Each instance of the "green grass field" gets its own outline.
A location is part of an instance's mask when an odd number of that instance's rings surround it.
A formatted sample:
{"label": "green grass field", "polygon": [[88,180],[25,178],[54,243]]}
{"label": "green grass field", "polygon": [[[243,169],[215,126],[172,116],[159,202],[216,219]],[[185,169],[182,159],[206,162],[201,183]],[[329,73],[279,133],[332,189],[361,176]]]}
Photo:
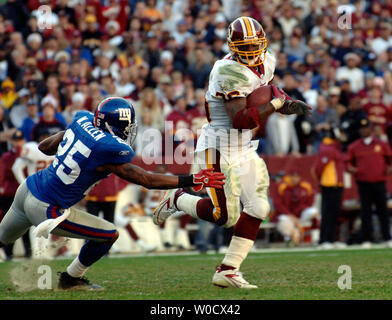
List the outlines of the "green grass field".
{"label": "green grass field", "polygon": [[[52,270],[53,287],[57,286],[57,271],[64,271],[70,260],[8,262],[0,264],[0,299],[128,299],[132,300],[149,299],[168,300],[172,299],[187,300],[199,299],[203,300],[222,299],[226,300],[301,299],[392,299],[392,249],[373,249],[371,250],[354,250],[251,253],[243,264],[242,270],[249,281],[258,285],[259,289],[245,291],[236,289],[223,289],[212,286],[210,281],[216,266],[224,255],[146,256],[142,257],[104,258],[93,266],[87,273],[88,278],[93,282],[104,286],[106,290],[97,292],[79,291],[40,290],[20,291],[12,284],[16,282],[31,288],[36,285],[39,265],[44,264],[49,265]],[[337,283],[340,276],[337,269],[341,265],[349,265],[352,271],[352,290],[339,290]]]}

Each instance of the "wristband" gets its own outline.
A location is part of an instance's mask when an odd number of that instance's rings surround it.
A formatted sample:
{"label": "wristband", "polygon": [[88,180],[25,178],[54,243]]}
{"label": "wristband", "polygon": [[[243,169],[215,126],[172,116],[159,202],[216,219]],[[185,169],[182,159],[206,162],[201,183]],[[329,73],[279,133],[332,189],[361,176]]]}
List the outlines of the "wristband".
{"label": "wristband", "polygon": [[190,187],[195,186],[195,184],[193,180],[193,175],[181,175],[179,176],[178,177],[178,186],[179,188]]}
{"label": "wristband", "polygon": [[279,109],[283,106],[284,102],[282,99],[278,98],[275,98],[270,101],[270,102],[273,106],[275,110],[275,111]]}

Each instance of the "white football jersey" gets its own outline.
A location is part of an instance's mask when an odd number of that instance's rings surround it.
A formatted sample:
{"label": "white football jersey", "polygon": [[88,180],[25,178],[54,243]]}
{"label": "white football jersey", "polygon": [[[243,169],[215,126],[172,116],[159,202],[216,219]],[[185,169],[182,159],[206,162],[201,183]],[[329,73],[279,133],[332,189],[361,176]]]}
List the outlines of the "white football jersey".
{"label": "white football jersey", "polygon": [[[223,147],[233,146],[233,139],[228,138],[228,132],[230,131],[238,134],[238,130],[233,129],[231,121],[225,110],[224,103],[232,98],[241,97],[246,97],[257,88],[267,84],[273,79],[276,65],[276,59],[273,54],[267,51],[265,61],[260,67],[261,73],[256,72],[234,60],[228,55],[224,58],[215,62],[210,74],[208,90],[206,94],[206,107],[207,117],[209,124],[203,126],[202,132],[197,144],[196,151],[202,151],[209,148],[216,148],[220,150]],[[245,139],[241,138],[241,145],[245,146],[246,144],[250,145],[251,136],[250,132]]]}
{"label": "white football jersey", "polygon": [[55,156],[48,156],[41,152],[38,148],[38,142],[32,141],[23,145],[20,157],[16,159],[12,169],[14,173],[15,177],[20,184],[27,178],[24,172],[24,169],[27,168],[27,176],[30,176],[35,173],[41,170],[46,168],[54,160]]}

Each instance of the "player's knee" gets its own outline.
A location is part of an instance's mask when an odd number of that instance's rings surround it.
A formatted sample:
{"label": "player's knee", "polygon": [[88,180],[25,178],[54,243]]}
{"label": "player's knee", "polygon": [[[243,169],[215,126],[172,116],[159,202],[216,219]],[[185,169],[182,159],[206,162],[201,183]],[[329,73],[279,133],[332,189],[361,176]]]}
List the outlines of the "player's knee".
{"label": "player's knee", "polygon": [[254,201],[244,207],[244,211],[251,216],[258,218],[262,220],[266,219],[268,216],[271,210],[270,205],[268,201],[263,199],[259,199],[256,201]]}

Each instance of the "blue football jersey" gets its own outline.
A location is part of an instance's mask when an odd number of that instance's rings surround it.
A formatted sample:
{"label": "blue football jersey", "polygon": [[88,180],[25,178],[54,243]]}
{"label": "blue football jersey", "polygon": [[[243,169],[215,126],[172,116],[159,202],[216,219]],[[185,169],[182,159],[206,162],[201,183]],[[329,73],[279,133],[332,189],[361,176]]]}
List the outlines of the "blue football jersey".
{"label": "blue football jersey", "polygon": [[96,183],[108,176],[110,172],[97,171],[97,168],[105,164],[120,164],[131,162],[134,155],[132,148],[124,141],[119,138],[97,128],[93,124],[93,114],[86,111],[80,111],[75,116],[71,122],[67,127],[62,141],[59,145],[55,159],[51,165],[47,168],[38,172],[27,179],[27,186],[35,197],[40,200],[50,204],[59,206],[61,208],[68,208],[80,201]]}

